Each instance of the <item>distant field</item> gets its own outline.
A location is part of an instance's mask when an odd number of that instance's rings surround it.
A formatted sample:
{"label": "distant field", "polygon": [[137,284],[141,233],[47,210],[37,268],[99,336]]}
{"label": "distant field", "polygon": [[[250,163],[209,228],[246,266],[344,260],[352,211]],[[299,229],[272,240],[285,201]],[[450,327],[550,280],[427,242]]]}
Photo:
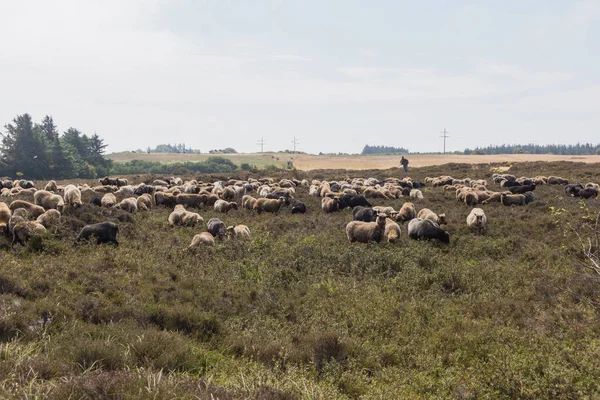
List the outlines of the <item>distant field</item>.
{"label": "distant field", "polygon": [[[385,169],[399,166],[400,156],[394,155],[352,156],[341,156],[274,153],[246,153],[218,155],[229,159],[238,165],[245,162],[260,168],[272,164],[282,167],[286,164],[288,160],[292,160],[296,168],[300,170],[327,169]],[[420,167],[453,163],[470,163],[474,164],[507,162],[512,163],[534,161],[571,161],[589,163],[600,163],[600,156],[596,155],[589,156],[511,154],[507,155],[411,155],[407,157],[410,162],[409,167]],[[181,154],[155,153],[151,154],[141,153],[115,153],[107,156],[116,162],[124,162],[135,160],[153,161],[168,163],[189,161],[193,162],[204,161],[208,158],[216,155],[209,154]]]}

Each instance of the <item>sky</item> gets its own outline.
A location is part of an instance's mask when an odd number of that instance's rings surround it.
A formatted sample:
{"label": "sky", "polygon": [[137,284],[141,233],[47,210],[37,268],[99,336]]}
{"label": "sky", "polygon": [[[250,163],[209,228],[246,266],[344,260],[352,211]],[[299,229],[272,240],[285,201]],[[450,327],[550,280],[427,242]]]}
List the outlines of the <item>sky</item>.
{"label": "sky", "polygon": [[108,145],[107,152],[142,149],[164,143],[182,143],[205,152],[232,146],[239,152],[255,152],[262,137],[265,151],[292,149],[295,136],[298,150],[313,153],[360,153],[365,144],[403,147],[415,152],[442,152],[441,130],[448,130],[447,151],[495,144],[600,142],[600,1],[527,1],[273,0],[0,0],[0,126],[10,122],[18,114],[29,113],[37,121],[50,114],[62,132],[72,126],[88,134],[97,133]]}

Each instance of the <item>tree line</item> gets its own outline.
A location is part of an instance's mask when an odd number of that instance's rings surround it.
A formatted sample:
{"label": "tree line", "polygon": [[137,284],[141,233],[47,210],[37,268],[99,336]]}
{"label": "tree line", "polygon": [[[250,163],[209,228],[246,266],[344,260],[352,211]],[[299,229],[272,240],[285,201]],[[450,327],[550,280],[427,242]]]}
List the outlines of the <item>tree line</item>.
{"label": "tree line", "polygon": [[543,154],[566,155],[595,155],[600,154],[600,144],[584,143],[586,144],[578,143],[574,145],[562,145],[558,144],[540,145],[532,144],[518,145],[492,145],[485,147],[473,149],[465,149],[463,154]]}
{"label": "tree line", "polygon": [[408,154],[409,150],[402,147],[396,148],[398,147],[386,146],[375,146],[365,145],[362,151],[361,155],[378,154]]}
{"label": "tree line", "polygon": [[12,122],[5,125],[5,131],[0,134],[0,176],[21,177],[29,179],[49,179],[94,178],[109,174],[112,162],[104,157],[104,153],[107,146],[101,138],[96,134],[89,136],[72,127],[60,134],[51,116],[47,115],[40,123],[34,123],[31,117],[28,113],[16,116]]}

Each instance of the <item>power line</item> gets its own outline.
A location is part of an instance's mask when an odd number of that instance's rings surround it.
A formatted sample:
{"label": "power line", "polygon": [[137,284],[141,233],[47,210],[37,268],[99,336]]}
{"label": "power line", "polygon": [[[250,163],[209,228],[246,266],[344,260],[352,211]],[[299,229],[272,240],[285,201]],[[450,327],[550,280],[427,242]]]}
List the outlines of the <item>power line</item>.
{"label": "power line", "polygon": [[296,153],[296,145],[299,144],[299,143],[296,138],[295,135],[292,142],[294,147],[293,148],[293,153]]}
{"label": "power line", "polygon": [[260,147],[260,153],[263,153],[265,141],[261,136],[261,139],[257,142],[257,145],[261,146]]}
{"label": "power line", "polygon": [[441,133],[443,134],[439,137],[442,137],[444,139],[443,142],[443,152],[445,155],[446,151],[446,138],[447,138],[451,137],[446,134],[448,133],[445,128],[444,129]]}

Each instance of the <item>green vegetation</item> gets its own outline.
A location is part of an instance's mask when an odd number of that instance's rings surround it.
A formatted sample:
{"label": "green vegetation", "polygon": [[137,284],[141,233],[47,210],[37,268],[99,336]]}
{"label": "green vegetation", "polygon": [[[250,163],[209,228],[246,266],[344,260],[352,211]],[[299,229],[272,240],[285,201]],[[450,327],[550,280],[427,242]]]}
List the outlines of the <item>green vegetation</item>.
{"label": "green vegetation", "polygon": [[[83,398],[212,398],[298,399],[303,398],[594,398],[600,396],[600,322],[600,280],[581,244],[595,237],[599,200],[584,202],[564,197],[561,186],[543,186],[534,191],[538,200],[525,207],[483,206],[488,217],[488,230],[479,237],[467,229],[465,219],[469,209],[440,188],[424,188],[425,199],[417,204],[448,215],[451,244],[409,241],[404,224],[400,244],[348,244],[343,227],[352,218],[349,211],[325,215],[320,210],[320,198],[308,197],[306,188],[299,189],[297,197],[308,205],[308,215],[291,215],[285,208],[280,215],[258,215],[242,209],[218,216],[212,209],[199,210],[205,220],[217,216],[228,225],[243,223],[253,231],[252,242],[218,242],[216,247],[187,251],[192,236],[205,228],[168,228],[168,209],[160,208],[134,215],[88,206],[66,212],[62,225],[42,240],[10,251],[8,240],[0,239],[2,266],[0,277],[0,397]],[[597,165],[566,163],[516,163],[508,172],[520,175],[557,174],[576,181],[600,181]],[[120,225],[120,247],[72,244],[83,224],[112,219]],[[450,164],[410,171],[413,178],[449,174],[457,177],[490,178],[489,165]],[[333,171],[295,172],[306,179],[401,176],[398,169],[382,171]],[[398,208],[405,200],[372,201]],[[206,182],[223,177],[192,175]],[[271,177],[285,176],[286,171],[272,171]],[[157,176],[142,176],[134,179],[151,180]]]}
{"label": "green vegetation", "polygon": [[365,145],[362,151],[361,155],[378,154],[409,154],[409,150],[402,147],[398,148],[390,146],[375,146]]}
{"label": "green vegetation", "polygon": [[95,134],[89,137],[74,128],[70,128],[66,131],[61,136],[51,116],[46,116],[40,124],[34,124],[29,114],[23,114],[16,117],[13,122],[5,125],[5,133],[0,135],[2,139],[0,145],[0,175],[14,177],[18,176],[29,179],[41,179],[94,178],[98,176],[108,174],[112,163],[103,157],[106,146],[101,138]]}
{"label": "green vegetation", "polygon": [[144,161],[140,160],[134,160],[122,163],[114,163],[110,173],[115,175],[134,174],[144,174],[148,173],[159,174],[171,174],[182,175],[198,173],[226,173],[235,171],[239,169],[237,165],[227,158],[217,156],[213,156],[202,162],[186,162],[165,164],[161,162]]}
{"label": "green vegetation", "polygon": [[540,145],[532,144],[518,145],[491,145],[486,147],[476,148],[475,150],[467,149],[464,150],[464,154],[544,154],[567,155],[592,155],[599,154],[600,144],[585,143],[585,144],[578,143],[574,145],[562,145],[558,144]]}
{"label": "green vegetation", "polygon": [[[174,153],[193,154],[200,153],[200,150],[190,148],[186,147],[185,143],[175,144],[171,145],[170,143],[168,144],[159,144],[153,149],[149,147],[144,151],[149,154],[152,153]],[[145,152],[138,148],[137,152],[141,153]]]}

